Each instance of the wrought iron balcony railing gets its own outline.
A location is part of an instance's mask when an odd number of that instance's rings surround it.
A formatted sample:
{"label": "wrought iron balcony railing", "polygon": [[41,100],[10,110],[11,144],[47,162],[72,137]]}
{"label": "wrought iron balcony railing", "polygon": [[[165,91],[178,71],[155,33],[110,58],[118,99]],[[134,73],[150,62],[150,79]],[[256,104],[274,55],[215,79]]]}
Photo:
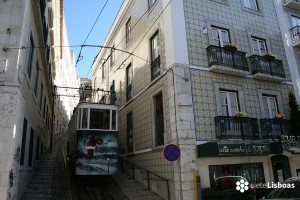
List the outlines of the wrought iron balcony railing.
{"label": "wrought iron balcony railing", "polygon": [[300,42],[300,26],[298,25],[290,29],[290,32],[292,43],[295,44],[299,42]]}
{"label": "wrought iron balcony railing", "polygon": [[252,66],[252,73],[253,75],[259,73],[265,74],[278,77],[285,78],[285,74],[282,61],[280,60],[269,60],[262,56],[257,55],[253,55],[249,57],[251,68]]}
{"label": "wrought iron balcony railing", "polygon": [[280,139],[281,137],[281,135],[291,135],[291,129],[290,120],[281,119],[277,119],[271,118],[272,119],[267,118],[265,119],[260,119],[261,133],[262,140],[263,139]]}
{"label": "wrought iron balcony railing", "polygon": [[160,75],[160,56],[158,56],[151,64],[151,80],[153,80],[158,76]]}
{"label": "wrought iron balcony railing", "polygon": [[222,139],[220,140],[229,139],[240,139],[244,140],[247,139],[251,139],[256,140],[254,139],[259,139],[259,135],[257,118],[242,117],[226,116],[216,116],[215,119],[216,135],[217,139]]}
{"label": "wrought iron balcony railing", "polygon": [[207,47],[208,62],[209,66],[210,67],[214,65],[219,65],[245,71],[249,71],[248,62],[247,63],[246,53],[244,52],[236,51],[235,53],[228,51],[222,47],[211,45]]}

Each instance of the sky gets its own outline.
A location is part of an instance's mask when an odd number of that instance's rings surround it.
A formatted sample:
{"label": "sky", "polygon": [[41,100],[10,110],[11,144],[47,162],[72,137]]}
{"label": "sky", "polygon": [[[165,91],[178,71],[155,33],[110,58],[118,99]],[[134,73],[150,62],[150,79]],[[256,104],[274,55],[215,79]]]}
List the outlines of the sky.
{"label": "sky", "polygon": [[[102,45],[113,22],[122,4],[123,0],[110,0],[106,3],[107,0],[64,0],[64,12],[66,21],[69,40],[70,46],[75,45],[82,45],[87,37],[95,22],[102,9],[103,10],[85,44],[88,45]],[[78,75],[83,78],[91,78],[92,72],[91,68],[94,59],[98,52],[100,48],[90,47],[83,47],[81,54],[84,58],[78,62],[76,67]],[[75,63],[80,51],[80,46],[75,48],[71,48],[75,53]]]}

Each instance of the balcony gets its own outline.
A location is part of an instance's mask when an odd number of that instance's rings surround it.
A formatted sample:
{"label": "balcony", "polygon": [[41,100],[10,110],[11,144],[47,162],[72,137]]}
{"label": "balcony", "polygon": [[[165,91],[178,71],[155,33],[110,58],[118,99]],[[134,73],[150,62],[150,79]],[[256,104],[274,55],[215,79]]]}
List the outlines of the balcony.
{"label": "balcony", "polygon": [[251,140],[259,139],[259,135],[257,119],[255,118],[243,117],[223,116],[216,116],[215,119],[216,135],[217,139],[223,140],[232,139],[239,139],[243,140],[248,139],[253,139]]}
{"label": "balcony", "polygon": [[281,119],[271,119],[267,118],[269,119],[260,119],[261,131],[261,135],[262,139],[281,139],[281,135],[291,135],[291,129],[290,122],[289,120]]}
{"label": "balcony", "polygon": [[300,0],[285,0],[284,2],[284,6],[288,8],[300,11]]}
{"label": "balcony", "polygon": [[250,64],[252,68],[252,70],[253,78],[261,80],[273,81],[276,82],[281,82],[285,81],[285,74],[282,61],[278,60],[269,60],[262,56],[257,55],[253,55],[249,57]]}
{"label": "balcony", "polygon": [[247,61],[246,54],[247,53],[238,51],[234,53],[227,51],[222,47],[211,45],[207,48],[208,61],[209,63],[209,70],[213,72],[215,72],[233,75],[241,76],[245,76],[250,73],[249,72],[248,62]]}
{"label": "balcony", "polygon": [[300,47],[300,26],[296,25],[298,26],[296,26],[291,29],[290,28],[290,32],[292,44],[294,47]]}
{"label": "balcony", "polygon": [[152,60],[151,67],[151,80],[153,80],[160,75],[160,56],[158,56],[153,62]]}

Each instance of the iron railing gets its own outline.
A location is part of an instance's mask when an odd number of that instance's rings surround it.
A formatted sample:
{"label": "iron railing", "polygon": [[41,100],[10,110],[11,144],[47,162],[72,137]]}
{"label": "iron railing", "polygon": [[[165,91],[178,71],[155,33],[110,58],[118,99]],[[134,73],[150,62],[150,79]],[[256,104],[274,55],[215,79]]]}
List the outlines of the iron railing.
{"label": "iron railing", "polygon": [[292,42],[294,44],[300,41],[300,26],[298,25],[294,26],[294,27],[290,29],[290,33]]}
{"label": "iron railing", "polygon": [[267,74],[273,76],[282,77],[280,78],[285,78],[285,74],[282,61],[274,59],[275,60],[269,60],[262,56],[257,55],[253,55],[249,57],[250,64],[252,68],[252,73],[253,75],[257,73]]}
{"label": "iron railing", "polygon": [[220,140],[227,139],[243,139],[241,140],[250,139],[256,140],[254,139],[259,139],[259,135],[257,118],[242,117],[226,116],[218,116],[213,119],[215,119],[216,135],[217,139],[222,139]]}
{"label": "iron railing", "polygon": [[245,71],[249,71],[248,62],[247,63],[246,53],[244,52],[237,51],[234,53],[227,51],[222,47],[211,45],[207,47],[207,51],[209,66],[210,67],[213,65],[219,65],[241,70]]}
{"label": "iron railing", "polygon": [[[170,200],[170,191],[169,180],[150,171],[140,166],[126,157],[119,155],[119,165],[121,170],[126,172],[129,176],[130,177],[143,184],[143,186],[146,186],[148,190],[156,193],[160,195],[163,199],[167,199]],[[160,193],[154,190],[158,188],[160,189],[158,190],[165,193]],[[155,184],[158,187],[154,187]]]}
{"label": "iron railing", "polygon": [[158,76],[160,75],[160,56],[158,56],[151,64],[151,80],[153,80]]}
{"label": "iron railing", "polygon": [[272,119],[267,118],[265,119],[260,119],[261,133],[262,140],[263,139],[281,139],[281,135],[291,135],[291,129],[290,120],[280,119],[276,119],[272,118]]}

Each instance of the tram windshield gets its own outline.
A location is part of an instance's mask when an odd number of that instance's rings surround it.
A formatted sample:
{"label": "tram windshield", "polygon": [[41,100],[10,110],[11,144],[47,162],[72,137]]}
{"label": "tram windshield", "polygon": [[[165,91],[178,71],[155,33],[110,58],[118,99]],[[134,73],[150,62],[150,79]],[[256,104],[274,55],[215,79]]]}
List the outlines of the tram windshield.
{"label": "tram windshield", "polygon": [[87,108],[79,108],[77,114],[77,120],[76,124],[78,129],[98,129],[113,130],[117,130],[117,114],[116,110],[108,109]]}
{"label": "tram windshield", "polygon": [[110,110],[104,110],[94,109],[90,109],[90,129],[109,129],[110,121]]}

